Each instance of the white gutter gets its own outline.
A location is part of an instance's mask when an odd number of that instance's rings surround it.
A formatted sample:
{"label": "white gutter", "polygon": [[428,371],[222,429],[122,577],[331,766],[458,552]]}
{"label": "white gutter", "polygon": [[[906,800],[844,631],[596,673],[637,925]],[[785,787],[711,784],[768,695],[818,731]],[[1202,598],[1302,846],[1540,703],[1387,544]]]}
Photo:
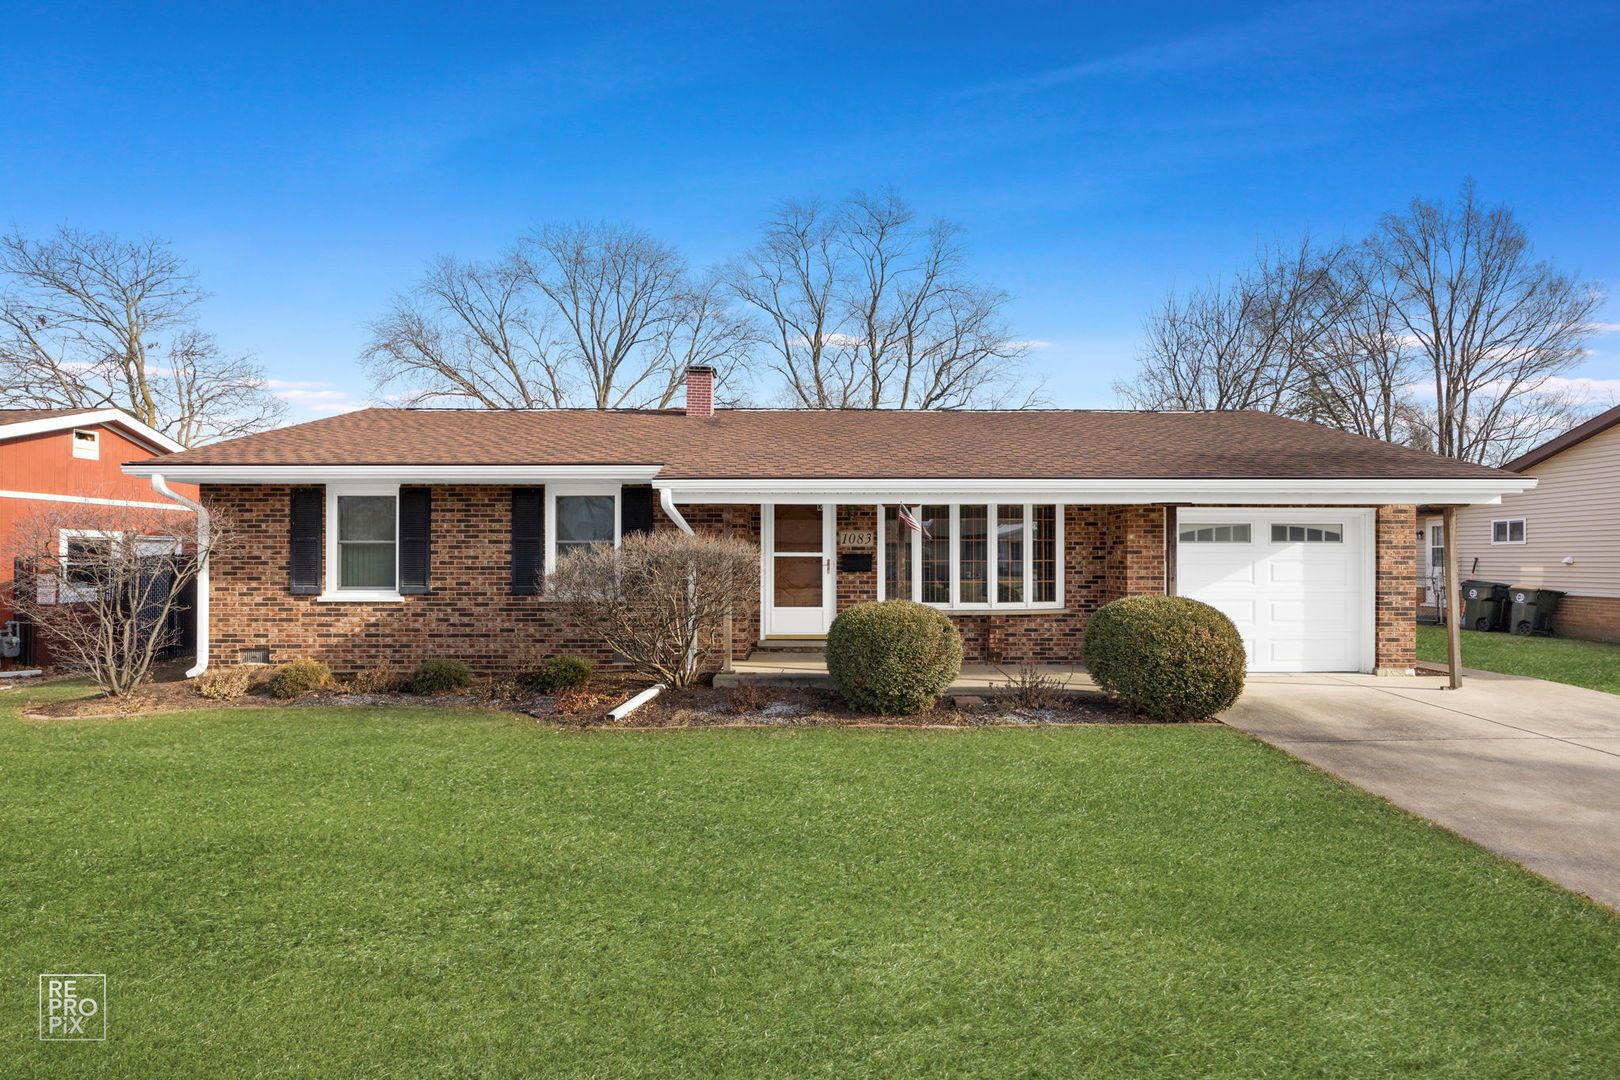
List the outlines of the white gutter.
{"label": "white gutter", "polygon": [[664,468],[659,464],[537,465],[431,465],[427,464],[359,465],[192,465],[156,460],[126,463],[121,467],[124,474],[134,476],[152,476],[160,473],[177,482],[266,484],[289,483],[333,483],[347,481],[367,481],[390,483],[542,484],[569,481],[615,481],[623,483],[647,483]]}
{"label": "white gutter", "polygon": [[206,508],[200,503],[179,494],[170,488],[162,474],[153,473],[150,478],[151,485],[158,494],[193,511],[197,516],[197,535],[198,547],[203,553],[196,580],[196,627],[197,649],[195,665],[185,673],[187,678],[196,678],[206,671],[209,663],[209,550],[211,518]]}
{"label": "white gutter", "polygon": [[1338,505],[1357,506],[1428,503],[1497,504],[1503,496],[1534,488],[1534,477],[1503,474],[1498,477],[1469,478],[1331,479],[1223,479],[906,478],[862,479],[808,478],[769,480],[660,479],[652,482],[661,494],[681,503],[889,503],[935,497],[944,502],[1046,501],[1091,504],[1185,503],[1211,505]]}
{"label": "white gutter", "polygon": [[680,530],[691,535],[695,532],[675,505],[674,492],[667,488],[659,488],[660,504],[665,513]]}

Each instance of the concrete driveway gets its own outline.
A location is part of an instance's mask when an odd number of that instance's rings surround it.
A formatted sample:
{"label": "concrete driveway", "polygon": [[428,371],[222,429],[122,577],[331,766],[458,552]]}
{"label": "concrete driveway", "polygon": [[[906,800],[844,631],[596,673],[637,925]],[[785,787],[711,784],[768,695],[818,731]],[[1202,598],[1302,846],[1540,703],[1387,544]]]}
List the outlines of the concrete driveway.
{"label": "concrete driveway", "polygon": [[1452,692],[1441,678],[1343,675],[1251,676],[1243,699],[1221,718],[1226,722],[1437,823],[1568,888],[1611,907],[1620,908],[1620,696],[1533,679],[1478,673]]}

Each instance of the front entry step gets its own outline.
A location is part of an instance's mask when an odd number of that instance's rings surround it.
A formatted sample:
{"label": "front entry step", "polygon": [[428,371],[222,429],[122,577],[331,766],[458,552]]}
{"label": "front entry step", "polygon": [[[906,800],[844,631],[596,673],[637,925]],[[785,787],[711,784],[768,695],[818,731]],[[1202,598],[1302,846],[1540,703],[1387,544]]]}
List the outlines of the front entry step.
{"label": "front entry step", "polygon": [[826,646],[825,636],[816,638],[768,638],[757,641],[750,656],[788,654],[824,654]]}

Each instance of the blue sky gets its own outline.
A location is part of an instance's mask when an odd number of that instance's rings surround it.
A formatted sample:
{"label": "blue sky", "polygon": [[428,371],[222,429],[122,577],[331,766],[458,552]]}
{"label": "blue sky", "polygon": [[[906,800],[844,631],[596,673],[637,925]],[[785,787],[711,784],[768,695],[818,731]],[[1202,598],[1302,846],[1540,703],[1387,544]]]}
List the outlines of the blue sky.
{"label": "blue sky", "polygon": [[[1240,264],[1260,241],[1311,232],[1356,235],[1415,195],[1448,196],[1471,174],[1485,199],[1514,205],[1544,257],[1620,292],[1620,64],[1613,58],[1620,8],[1602,3],[879,4],[804,4],[17,4],[4,9],[7,44],[0,72],[0,221],[41,232],[56,224],[171,238],[213,294],[204,318],[230,348],[254,351],[303,418],[352,406],[368,395],[355,361],[369,320],[437,254],[492,255],[532,223],[553,217],[628,220],[679,246],[701,265],[745,248],[774,201],[892,185],[924,213],[964,224],[979,275],[1013,292],[1016,334],[1046,343],[1032,356],[1058,405],[1112,406],[1111,382],[1131,371],[1143,314],[1171,287],[1185,287]],[[1620,333],[1600,339],[1581,374],[1620,395]]]}

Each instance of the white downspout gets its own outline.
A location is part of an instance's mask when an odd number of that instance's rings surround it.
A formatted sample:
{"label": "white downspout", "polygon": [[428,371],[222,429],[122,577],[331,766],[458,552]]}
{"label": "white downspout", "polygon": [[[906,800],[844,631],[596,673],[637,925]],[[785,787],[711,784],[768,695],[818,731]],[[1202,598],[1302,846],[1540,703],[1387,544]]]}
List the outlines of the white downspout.
{"label": "white downspout", "polygon": [[197,514],[197,539],[199,548],[203,553],[196,580],[196,631],[197,643],[196,664],[185,673],[187,678],[196,678],[206,671],[209,663],[209,561],[208,550],[211,518],[207,510],[201,503],[181,495],[169,488],[163,476],[155,473],[150,478],[151,486],[159,494]]}
{"label": "white downspout", "polygon": [[672,491],[667,488],[659,488],[660,498],[660,506],[675,525],[683,532],[692,535],[694,531],[675,505]]}

